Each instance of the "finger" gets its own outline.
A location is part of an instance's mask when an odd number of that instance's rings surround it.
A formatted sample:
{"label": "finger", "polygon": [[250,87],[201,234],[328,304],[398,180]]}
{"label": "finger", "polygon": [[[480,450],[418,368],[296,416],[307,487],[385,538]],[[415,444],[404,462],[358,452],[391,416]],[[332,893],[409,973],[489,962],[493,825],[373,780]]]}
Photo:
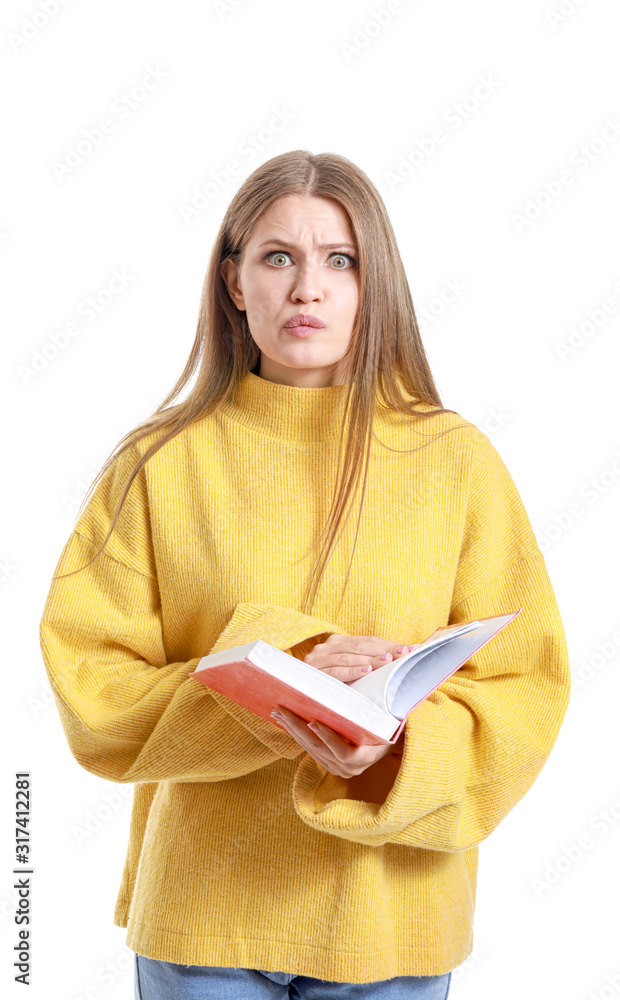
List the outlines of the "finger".
{"label": "finger", "polygon": [[326,740],[320,737],[316,728],[321,724],[314,722],[313,727],[305,720],[289,710],[278,706],[277,710],[281,716],[285,724],[294,732],[303,734],[315,743],[316,739],[320,739],[321,743],[325,744]]}
{"label": "finger", "polygon": [[306,722],[294,714],[285,709],[278,707],[279,718],[275,719],[295,740],[309,752],[315,753],[320,748],[326,749],[325,743],[314,733],[309,730]]}
{"label": "finger", "polygon": [[272,713],[272,716],[278,715],[277,721],[295,734],[303,734],[312,741],[315,741],[316,734],[309,732],[308,722],[288,709],[278,705]]}
{"label": "finger", "polygon": [[338,637],[338,641],[332,641],[337,638],[330,635],[330,641],[318,644],[302,659],[312,665],[322,668],[336,656],[340,658],[337,665],[347,666],[355,665],[363,660],[370,660],[374,658],[380,658],[390,652],[394,657],[410,650],[411,646],[374,636],[350,636]]}
{"label": "finger", "polygon": [[313,741],[312,746],[320,746],[327,747],[338,760],[343,762],[347,761],[347,753],[357,749],[354,745],[328,726],[315,720],[309,723],[289,710],[278,707],[278,710],[290,725],[292,731],[308,737]]}
{"label": "finger", "polygon": [[317,734],[311,731],[305,721],[291,713],[287,713],[285,709],[283,714],[290,714],[291,718],[280,723],[317,764],[325,768],[328,772],[345,776],[341,773],[346,764],[339,759],[323,739]]}
{"label": "finger", "polygon": [[313,720],[306,724],[307,728],[317,735],[338,761],[343,764],[349,764],[354,756],[359,756],[360,747],[342,735],[323,723],[316,720]]}
{"label": "finger", "polygon": [[351,680],[361,676],[366,672],[362,668],[373,668],[387,663],[394,657],[390,647],[394,644],[384,641],[380,644],[374,643],[373,648],[364,649],[360,643],[347,644],[345,648],[322,651],[315,649],[304,657],[304,661],[309,665],[341,680]]}
{"label": "finger", "polygon": [[351,742],[345,737],[323,723],[314,720],[307,723],[307,727],[319,737],[325,744],[328,748],[332,749],[335,755],[340,760],[344,762],[348,759],[347,750],[354,751],[358,750],[357,746]]}
{"label": "finger", "polygon": [[312,659],[316,656],[331,656],[335,654],[347,654],[368,657],[376,656],[391,650],[397,643],[374,636],[343,636],[331,634],[326,642],[316,644],[304,659]]}
{"label": "finger", "polygon": [[[310,724],[289,710],[277,705],[277,710],[284,716],[288,716],[286,723],[282,723],[290,733],[315,761],[330,773],[346,779],[358,773],[370,765],[375,760],[359,760],[361,748],[350,742],[326,725],[313,720]],[[320,730],[320,734],[310,730],[312,724]]]}

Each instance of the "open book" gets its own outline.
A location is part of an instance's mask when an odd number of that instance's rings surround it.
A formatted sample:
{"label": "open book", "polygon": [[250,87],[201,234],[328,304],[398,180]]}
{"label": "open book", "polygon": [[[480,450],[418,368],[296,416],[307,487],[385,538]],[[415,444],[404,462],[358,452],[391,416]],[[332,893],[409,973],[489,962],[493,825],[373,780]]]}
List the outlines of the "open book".
{"label": "open book", "polygon": [[520,608],[516,611],[459,624],[439,627],[413,650],[348,684],[259,639],[202,657],[191,677],[281,728],[269,715],[278,703],[307,721],[316,720],[325,724],[356,745],[375,745],[396,742],[411,711],[521,612]]}

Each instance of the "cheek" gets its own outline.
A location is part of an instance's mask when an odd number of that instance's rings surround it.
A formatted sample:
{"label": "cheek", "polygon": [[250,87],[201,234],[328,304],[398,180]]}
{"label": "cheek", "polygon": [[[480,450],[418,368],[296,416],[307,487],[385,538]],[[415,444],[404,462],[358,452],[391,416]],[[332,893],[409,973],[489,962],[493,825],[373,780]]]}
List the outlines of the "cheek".
{"label": "cheek", "polygon": [[358,281],[355,275],[347,276],[346,280],[341,274],[341,280],[334,288],[334,292],[343,311],[349,314],[352,319],[358,307],[359,295]]}
{"label": "cheek", "polygon": [[248,314],[248,320],[252,317],[258,322],[268,322],[282,310],[282,291],[267,279],[263,279],[253,283],[246,295]]}
{"label": "cheek", "polygon": [[274,318],[279,312],[281,308],[281,300],[271,288],[255,287],[250,290],[249,295],[246,291],[246,313],[249,325],[253,325],[257,328],[272,323]]}

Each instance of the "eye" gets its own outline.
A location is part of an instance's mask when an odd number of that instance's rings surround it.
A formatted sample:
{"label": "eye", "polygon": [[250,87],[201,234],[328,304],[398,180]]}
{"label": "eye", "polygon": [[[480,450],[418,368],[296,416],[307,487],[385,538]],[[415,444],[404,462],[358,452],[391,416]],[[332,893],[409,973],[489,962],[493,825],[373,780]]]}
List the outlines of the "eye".
{"label": "eye", "polygon": [[[272,250],[267,252],[262,256],[262,260],[268,260],[270,257],[274,257],[274,261],[273,266],[280,268],[282,265],[282,258],[291,257],[288,252],[276,250]],[[351,255],[345,253],[335,252],[329,255],[330,257],[334,257],[338,260],[345,260],[347,259],[352,262],[350,266],[353,267],[357,265],[357,259]],[[345,270],[351,268],[344,266],[337,265],[336,269]]]}
{"label": "eye", "polygon": [[[267,260],[268,258],[273,256],[280,259],[280,263],[283,257],[287,257],[291,256],[288,253],[280,251],[274,251],[270,251],[263,255],[263,260]],[[275,266],[280,266],[280,264],[276,262]]]}
{"label": "eye", "polygon": [[[344,253],[340,253],[336,252],[330,256],[336,257],[336,259],[344,260],[349,259],[352,263],[353,268],[357,263],[357,259],[352,256],[352,255]],[[337,269],[348,269],[350,268],[344,267],[338,267]]]}

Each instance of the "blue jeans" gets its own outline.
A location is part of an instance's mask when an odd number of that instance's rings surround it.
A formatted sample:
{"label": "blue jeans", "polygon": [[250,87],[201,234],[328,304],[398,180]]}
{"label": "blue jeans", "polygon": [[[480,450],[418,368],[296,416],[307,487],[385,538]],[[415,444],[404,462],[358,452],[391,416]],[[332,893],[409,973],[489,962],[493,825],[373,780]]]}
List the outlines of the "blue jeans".
{"label": "blue jeans", "polygon": [[238,968],[185,965],[151,959],[136,953],[135,960],[135,1000],[206,1000],[211,997],[220,1000],[282,1000],[290,997],[296,1000],[364,1000],[371,998],[381,1000],[447,1000],[452,972],[441,975],[401,977],[363,984],[342,983],[287,973]]}

